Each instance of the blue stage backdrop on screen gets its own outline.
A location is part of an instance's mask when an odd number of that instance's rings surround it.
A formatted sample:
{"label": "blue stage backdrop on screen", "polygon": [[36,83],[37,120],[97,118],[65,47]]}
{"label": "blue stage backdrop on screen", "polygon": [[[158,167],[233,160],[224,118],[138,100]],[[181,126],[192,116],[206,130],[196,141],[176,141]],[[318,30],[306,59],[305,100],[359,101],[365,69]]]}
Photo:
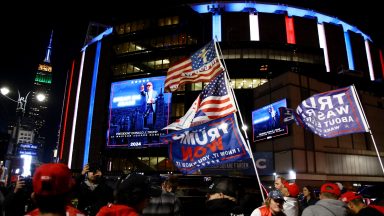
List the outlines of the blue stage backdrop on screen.
{"label": "blue stage backdrop on screen", "polygon": [[253,139],[253,141],[268,139],[278,136],[288,134],[288,127],[285,125],[281,125],[279,121],[280,114],[279,111],[279,107],[287,107],[287,99],[283,99],[263,107],[252,112]]}
{"label": "blue stage backdrop on screen", "polygon": [[107,147],[141,148],[144,147],[157,146],[161,144],[160,137],[166,133],[160,130],[169,124],[169,116],[171,105],[171,93],[164,93],[164,87],[165,75],[159,77],[155,77],[136,79],[114,82],[111,85],[111,89],[109,111],[109,128],[107,132]]}

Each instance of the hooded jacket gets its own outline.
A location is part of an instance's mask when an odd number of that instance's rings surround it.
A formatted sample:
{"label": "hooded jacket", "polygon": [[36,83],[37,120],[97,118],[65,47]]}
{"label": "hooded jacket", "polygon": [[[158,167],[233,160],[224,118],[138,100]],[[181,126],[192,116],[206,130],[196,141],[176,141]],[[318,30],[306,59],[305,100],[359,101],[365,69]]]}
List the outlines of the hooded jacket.
{"label": "hooded jacket", "polygon": [[312,205],[304,209],[302,216],[345,216],[348,214],[347,209],[347,207],[345,203],[339,200],[329,199],[323,199],[318,201],[315,205]]}

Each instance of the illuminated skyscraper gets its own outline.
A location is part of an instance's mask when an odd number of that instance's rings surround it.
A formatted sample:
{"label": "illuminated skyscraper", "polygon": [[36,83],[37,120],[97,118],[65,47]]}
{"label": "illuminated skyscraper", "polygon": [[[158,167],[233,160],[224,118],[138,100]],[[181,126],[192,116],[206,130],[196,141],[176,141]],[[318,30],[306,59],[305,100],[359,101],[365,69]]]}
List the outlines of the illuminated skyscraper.
{"label": "illuminated skyscraper", "polygon": [[[46,136],[44,128],[46,123],[47,103],[51,91],[52,75],[51,55],[52,43],[53,31],[52,31],[44,60],[39,65],[36,73],[29,103],[28,116],[33,120],[32,124],[34,129],[35,135],[35,142],[44,145]],[[45,102],[43,103],[39,102],[36,97],[40,93],[45,95]]]}

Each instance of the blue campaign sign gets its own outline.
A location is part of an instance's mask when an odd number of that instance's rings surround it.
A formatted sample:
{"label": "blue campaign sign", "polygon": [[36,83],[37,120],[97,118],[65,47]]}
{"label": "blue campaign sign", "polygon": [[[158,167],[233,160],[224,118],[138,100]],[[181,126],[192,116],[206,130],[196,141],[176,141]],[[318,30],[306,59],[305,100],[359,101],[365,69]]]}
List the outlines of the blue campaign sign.
{"label": "blue campaign sign", "polygon": [[300,103],[296,110],[299,124],[309,130],[323,138],[330,138],[353,133],[369,132],[368,124],[365,119],[363,110],[359,104],[359,99],[354,86],[350,86],[343,88],[329,91],[313,95]]}
{"label": "blue campaign sign", "polygon": [[223,118],[216,119],[201,125],[171,133],[165,136],[162,136],[162,139],[169,144],[169,157],[178,169],[185,174],[191,174],[202,168],[249,158],[248,152],[246,151],[245,142],[239,130],[234,113]]}

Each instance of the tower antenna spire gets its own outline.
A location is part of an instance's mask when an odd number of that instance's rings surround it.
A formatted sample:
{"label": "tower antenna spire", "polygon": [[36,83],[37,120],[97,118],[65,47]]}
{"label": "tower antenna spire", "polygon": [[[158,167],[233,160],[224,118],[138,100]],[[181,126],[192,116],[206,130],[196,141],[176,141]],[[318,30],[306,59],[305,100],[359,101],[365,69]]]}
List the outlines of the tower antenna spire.
{"label": "tower antenna spire", "polygon": [[52,46],[53,31],[52,29],[51,34],[49,44],[47,48],[46,55],[44,61],[46,63],[50,63],[51,52]]}

